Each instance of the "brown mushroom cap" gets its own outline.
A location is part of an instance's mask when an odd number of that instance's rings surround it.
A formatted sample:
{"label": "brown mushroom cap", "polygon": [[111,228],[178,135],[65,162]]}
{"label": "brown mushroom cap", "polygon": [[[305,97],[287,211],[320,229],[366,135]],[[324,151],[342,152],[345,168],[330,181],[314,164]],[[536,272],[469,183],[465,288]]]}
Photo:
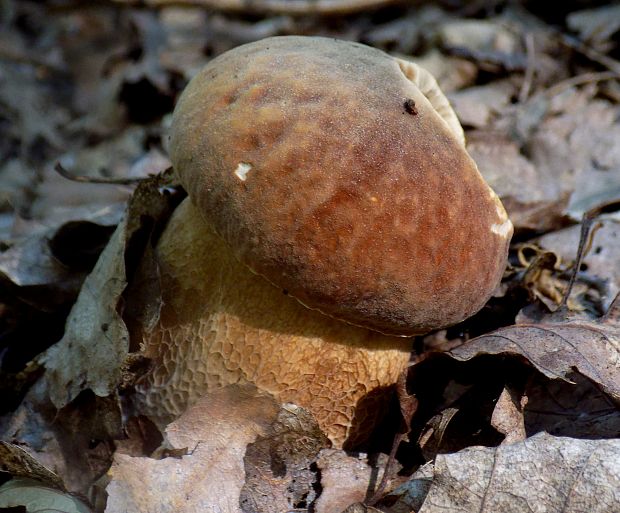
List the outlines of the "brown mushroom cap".
{"label": "brown mushroom cap", "polygon": [[163,303],[159,322],[152,330],[141,332],[142,354],[152,360],[153,368],[137,387],[136,404],[138,412],[165,423],[178,415],[205,393],[229,384],[249,382],[274,395],[280,402],[292,402],[309,410],[335,445],[340,446],[347,440],[352,445],[366,438],[388,403],[385,396],[409,360],[409,344],[401,338],[391,337],[346,324],[306,308],[252,272],[235,258],[228,246],[201,217],[196,208],[186,199],[174,212],[157,245],[156,256],[160,272]]}
{"label": "brown mushroom cap", "polygon": [[211,61],[187,86],[173,115],[171,159],[194,204],[243,263],[307,306],[350,323],[391,334],[411,335],[455,324],[481,309],[497,285],[504,269],[512,227],[499,200],[484,181],[465,148],[460,125],[431,77],[414,65],[393,58],[380,51],[359,44],[322,38],[274,37],[239,47]]}

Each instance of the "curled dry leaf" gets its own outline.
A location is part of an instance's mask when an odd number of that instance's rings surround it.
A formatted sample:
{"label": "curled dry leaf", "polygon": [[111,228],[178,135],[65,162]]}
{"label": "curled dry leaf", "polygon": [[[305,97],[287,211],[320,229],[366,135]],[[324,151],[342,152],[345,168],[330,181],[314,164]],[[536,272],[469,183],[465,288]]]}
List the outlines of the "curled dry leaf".
{"label": "curled dry leaf", "polygon": [[37,480],[64,491],[64,486],[60,477],[39,462],[23,449],[16,444],[0,441],[0,471],[9,473],[13,477],[19,476]]}
{"label": "curled dry leaf", "polygon": [[125,223],[122,223],[116,230],[93,271],[86,279],[73,309],[68,319],[64,337],[39,358],[46,368],[46,376],[49,386],[50,398],[57,408],[61,408],[73,400],[81,390],[89,388],[99,395],[104,396],[111,394],[120,380],[120,367],[128,349],[128,333],[117,310],[118,301],[126,285],[124,252],[125,242]]}
{"label": "curled dry leaf", "polygon": [[615,5],[605,5],[598,8],[582,10],[573,12],[567,16],[567,24],[570,29],[578,32],[581,39],[586,41],[590,44],[603,50],[608,49],[613,43],[611,37],[620,30],[620,5]]}
{"label": "curled dry leaf", "polygon": [[400,495],[399,500],[387,510],[394,513],[412,510],[423,499],[423,504],[417,513],[444,513],[449,510],[464,513],[527,512],[538,513],[608,513],[616,510],[620,500],[620,440],[585,440],[554,437],[546,433],[541,433],[521,442],[492,448],[484,447],[472,447],[454,454],[438,455],[433,468],[432,483],[424,499],[420,495],[425,493],[428,480],[427,472],[414,475],[412,480],[395,491],[393,495]]}
{"label": "curled dry leaf", "polygon": [[452,358],[461,361],[466,361],[483,354],[493,354],[518,355],[524,358],[540,372],[549,378],[570,381],[569,374],[575,371],[587,377],[595,383],[607,394],[616,401],[620,400],[620,296],[617,296],[606,315],[595,321],[566,318],[556,314],[537,324],[525,324],[506,327],[476,338],[449,353]]}
{"label": "curled dry leaf", "polygon": [[528,402],[524,409],[525,427],[528,434],[544,431],[557,436],[565,436],[581,438],[616,438],[620,432],[620,412],[616,403],[598,388],[588,379],[579,374],[575,373],[568,376],[573,383],[569,384],[558,380],[549,380],[541,375],[531,377],[528,381],[524,392]]}
{"label": "curled dry leaf", "polygon": [[70,402],[84,389],[91,389],[98,396],[109,396],[121,380],[123,363],[129,348],[129,334],[121,315],[121,299],[127,284],[127,273],[126,262],[130,253],[132,240],[136,239],[144,245],[143,231],[152,230],[156,220],[167,210],[169,199],[158,189],[170,183],[166,174],[146,180],[139,185],[129,204],[126,218],[117,228],[90,275],[85,280],[77,300],[68,318],[63,338],[39,358],[45,367],[50,397],[56,408],[61,408]]}
{"label": "curled dry leaf", "polygon": [[449,99],[463,126],[468,126],[478,128],[483,128],[489,126],[494,116],[506,109],[510,102],[510,98],[515,92],[515,86],[507,80],[494,82],[489,85],[470,87],[463,90],[454,92],[449,95]]}

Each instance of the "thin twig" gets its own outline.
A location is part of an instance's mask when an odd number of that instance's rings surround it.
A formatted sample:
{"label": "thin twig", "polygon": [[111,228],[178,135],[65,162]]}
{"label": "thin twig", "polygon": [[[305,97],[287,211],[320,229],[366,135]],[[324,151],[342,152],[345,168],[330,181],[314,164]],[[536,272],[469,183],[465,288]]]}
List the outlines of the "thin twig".
{"label": "thin twig", "polygon": [[399,376],[396,386],[402,419],[403,419],[404,429],[395,436],[389,456],[385,466],[383,475],[379,484],[371,497],[366,501],[366,505],[373,506],[381,499],[386,488],[390,477],[392,467],[396,459],[396,454],[399,447],[402,442],[407,440],[411,427],[411,420],[418,407],[418,401],[416,397],[408,393],[407,388],[408,367]]}
{"label": "thin twig", "polygon": [[576,258],[569,282],[558,309],[566,309],[568,300],[575,282],[583,260],[591,247],[592,243],[591,235],[592,226],[597,217],[604,213],[616,210],[620,207],[620,200],[614,200],[597,206],[585,212],[582,218],[581,228],[579,244]]}
{"label": "thin twig", "polygon": [[524,103],[527,99],[531,90],[536,68],[535,63],[536,65],[535,43],[533,34],[529,32],[524,37],[525,41],[527,60],[527,66],[525,71],[523,83],[519,93],[519,102]]}
{"label": "thin twig", "polygon": [[620,77],[620,62],[608,56],[589,46],[576,37],[565,34],[560,31],[555,31],[562,44],[580,53],[592,61],[601,65],[614,72],[617,77]]}
{"label": "thin twig", "polygon": [[66,170],[58,161],[53,169],[61,176],[72,181],[82,183],[116,185],[136,185],[146,178],[143,177],[121,178],[111,178],[95,177],[76,175]]}
{"label": "thin twig", "polygon": [[396,453],[401,443],[407,439],[407,433],[398,433],[394,439],[392,447],[385,466],[381,481],[379,483],[371,498],[364,503],[369,506],[374,506],[383,496],[383,494],[387,486],[392,467],[396,459]]}
{"label": "thin twig", "polygon": [[567,89],[576,86],[608,80],[612,80],[618,78],[618,75],[612,71],[605,71],[603,72],[588,72],[560,81],[545,91],[545,94],[549,97],[551,97],[561,93]]}
{"label": "thin twig", "polygon": [[294,15],[309,15],[313,14],[324,15],[340,15],[363,11],[369,9],[375,9],[397,3],[402,3],[402,0],[298,0],[294,2],[286,0],[163,0],[113,0],[113,3],[132,6],[136,5],[141,6],[146,5],[152,8],[176,6],[189,7],[198,7],[222,11],[233,11]]}

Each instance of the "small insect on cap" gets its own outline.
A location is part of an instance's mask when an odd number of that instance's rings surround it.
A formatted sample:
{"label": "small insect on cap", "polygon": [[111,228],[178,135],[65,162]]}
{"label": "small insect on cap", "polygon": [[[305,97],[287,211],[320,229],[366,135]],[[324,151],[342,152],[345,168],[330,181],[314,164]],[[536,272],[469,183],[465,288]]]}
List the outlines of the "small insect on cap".
{"label": "small insect on cap", "polygon": [[465,148],[463,132],[456,117],[431,75],[417,66],[360,44],[315,37],[274,37],[239,47],[211,61],[187,86],[173,115],[171,154],[173,165],[191,198],[239,260],[307,306],[350,323],[389,334],[412,335],[455,324],[481,309],[496,287],[504,270],[512,226],[498,198],[485,182]]}

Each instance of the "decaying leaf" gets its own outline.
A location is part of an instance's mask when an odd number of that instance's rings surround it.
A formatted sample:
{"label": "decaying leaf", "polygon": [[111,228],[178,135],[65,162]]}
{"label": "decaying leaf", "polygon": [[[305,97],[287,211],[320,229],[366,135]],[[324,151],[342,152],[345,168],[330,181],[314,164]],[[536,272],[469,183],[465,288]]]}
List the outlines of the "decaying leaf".
{"label": "decaying leaf", "polygon": [[254,441],[258,435],[266,435],[269,427],[276,418],[279,410],[278,404],[268,395],[259,393],[250,386],[230,386],[206,395],[167,428],[166,433],[172,449],[186,449],[186,454],[179,458],[168,457],[160,460],[116,454],[110,471],[111,481],[107,489],[109,495],[106,512],[113,513],[131,511],[138,513],[155,513],[185,511],[195,511],[231,513],[241,513],[239,497],[245,478],[243,458],[248,444]]}
{"label": "decaying leaf", "polygon": [[581,374],[574,373],[569,375],[572,385],[558,380],[548,380],[541,375],[533,376],[529,379],[524,391],[524,397],[527,397],[527,404],[523,410],[526,431],[529,435],[539,432],[544,431],[557,436],[592,438],[615,438],[620,432],[620,414],[617,403],[613,400],[592,382]]}
{"label": "decaying leaf", "polygon": [[491,420],[491,425],[506,437],[501,444],[506,444],[518,442],[524,440],[527,436],[524,422],[523,407],[527,401],[527,397],[520,395],[513,389],[505,387],[496,404]]}
{"label": "decaying leaf", "polygon": [[[44,380],[39,380],[31,387],[26,396],[14,413],[0,417],[0,439],[17,446],[26,451],[31,459],[27,459],[28,465],[8,460],[7,468],[11,475],[34,478],[48,485],[57,486],[72,492],[99,494],[99,489],[93,486],[94,481],[110,466],[113,447],[109,439],[121,436],[120,430],[121,420],[116,397],[98,398],[91,392],[81,394],[76,401],[59,411],[50,403]],[[48,472],[53,472],[58,478],[47,478]],[[50,471],[40,471],[42,466]],[[36,460],[36,465],[31,461]]]}
{"label": "decaying leaf", "polygon": [[[492,448],[474,447],[450,455],[438,455],[433,467],[432,483],[427,493],[428,469],[414,476],[412,480],[395,491],[393,495],[400,495],[398,502],[386,510],[394,513],[413,510],[423,513],[444,513],[449,510],[463,513],[529,512],[542,513],[608,513],[616,510],[620,502],[620,440],[585,440],[566,438],[557,438],[545,433],[541,433],[521,442]],[[420,510],[416,509],[420,500],[424,501]]]}
{"label": "decaying leaf", "polygon": [[605,5],[597,8],[582,10],[573,12],[567,16],[567,23],[570,28],[578,32],[581,39],[595,46],[602,51],[608,49],[612,44],[611,38],[620,28],[620,5]]}
{"label": "decaying leaf", "polygon": [[617,319],[620,315],[620,296],[618,296],[604,317],[596,321],[571,319],[556,315],[537,324],[517,325],[503,328],[477,338],[457,348],[450,353],[451,357],[463,362],[483,354],[492,354],[517,355],[525,359],[540,372],[549,378],[570,381],[568,375],[575,371],[589,378],[611,397],[620,401],[620,324]]}
{"label": "decaying leaf", "polygon": [[[508,81],[502,82],[495,82],[491,85],[472,87],[450,94],[449,99],[462,125],[477,128],[483,128],[489,126],[494,116],[503,111],[510,103],[510,99],[515,91],[515,86]],[[506,177],[511,174],[505,173]]]}
{"label": "decaying leaf", "polygon": [[128,350],[128,334],[117,309],[118,301],[126,285],[124,252],[125,244],[125,223],[120,224],[91,274],[84,282],[77,301],[68,319],[64,338],[49,349],[41,358],[41,362],[47,369],[46,376],[52,401],[60,409],[75,398],[80,391],[89,388],[99,395],[104,396],[111,394],[120,380],[120,368]]}
{"label": "decaying leaf", "polygon": [[73,400],[81,390],[90,389],[100,396],[109,396],[121,381],[123,364],[129,349],[129,334],[122,317],[122,295],[127,285],[127,274],[126,263],[130,258],[131,243],[134,236],[142,246],[149,241],[140,231],[152,231],[156,220],[163,216],[169,207],[168,198],[158,190],[169,183],[169,177],[164,175],[143,181],[132,197],[126,218],[117,228],[90,275],[85,280],[77,300],[67,321],[64,337],[39,358],[45,367],[50,397],[56,407],[61,408]]}
{"label": "decaying leaf", "polygon": [[341,511],[356,503],[361,503],[365,501],[380,479],[378,472],[369,465],[365,459],[350,456],[340,450],[324,449],[320,454],[317,460],[317,465],[320,471],[322,492],[315,505],[315,513],[331,513]]}
{"label": "decaying leaf", "polygon": [[269,513],[274,510],[283,511],[307,508],[316,498],[315,483],[318,477],[312,467],[320,450],[331,444],[309,412],[293,404],[286,404],[281,407],[275,420],[270,427],[266,436],[259,435],[256,441],[248,445],[244,458],[245,472],[245,482],[240,494],[240,504],[244,513]]}
{"label": "decaying leaf", "polygon": [[34,479],[38,481],[52,486],[60,490],[64,490],[64,486],[61,479],[53,472],[41,464],[22,448],[17,445],[8,442],[0,441],[0,471],[6,472],[12,475],[27,478]]}

